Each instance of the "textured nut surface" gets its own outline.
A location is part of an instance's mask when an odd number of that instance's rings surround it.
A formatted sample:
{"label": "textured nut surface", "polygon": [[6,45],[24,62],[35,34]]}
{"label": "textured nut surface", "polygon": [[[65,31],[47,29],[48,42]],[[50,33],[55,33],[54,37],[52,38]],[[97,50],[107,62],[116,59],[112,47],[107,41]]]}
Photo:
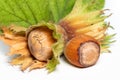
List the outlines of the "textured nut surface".
{"label": "textured nut surface", "polygon": [[35,58],[41,61],[46,61],[51,58],[53,54],[52,53],[52,46],[51,48],[52,45],[55,41],[52,36],[52,31],[47,28],[41,27],[43,28],[37,28],[31,31],[28,36],[28,46],[31,53]]}
{"label": "textured nut surface", "polygon": [[100,46],[97,42],[96,40],[89,36],[85,35],[81,35],[73,38],[69,41],[68,42],[65,47],[64,52],[66,59],[72,64],[78,67],[88,67],[94,65],[98,60],[100,53]]}
{"label": "textured nut surface", "polygon": [[99,46],[96,42],[90,41],[86,41],[88,42],[84,42],[84,43],[80,45],[79,52],[79,63],[80,61],[81,65],[85,65],[83,66],[88,67],[94,65],[97,61],[100,53],[99,52]]}

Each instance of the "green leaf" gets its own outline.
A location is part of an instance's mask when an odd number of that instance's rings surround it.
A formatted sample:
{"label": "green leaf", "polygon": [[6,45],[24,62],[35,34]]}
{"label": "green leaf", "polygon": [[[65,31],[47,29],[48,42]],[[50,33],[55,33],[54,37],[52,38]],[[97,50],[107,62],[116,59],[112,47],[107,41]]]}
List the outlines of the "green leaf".
{"label": "green leaf", "polygon": [[14,24],[22,26],[26,26],[27,27],[33,24],[35,24],[43,19],[45,19],[45,21],[49,20],[50,16],[49,18],[48,15],[50,12],[49,13],[47,8],[46,10],[46,8],[48,4],[45,3],[46,0],[34,0],[36,1],[32,0],[1,0],[0,3],[1,4],[0,7],[0,18],[1,16],[0,20],[0,24],[3,25],[7,25]]}
{"label": "green leaf", "polygon": [[[0,0],[0,26],[10,25],[12,24],[21,26],[30,27],[28,26],[36,24],[42,21],[47,21],[58,22],[59,20],[70,12],[73,6],[75,1],[73,0],[70,1],[66,0]],[[67,7],[66,5],[67,3]]]}
{"label": "green leaf", "polygon": [[71,11],[73,6],[75,2],[75,0],[69,0],[71,1],[65,0],[48,0],[49,4],[49,8],[52,13],[52,15],[54,19],[55,22],[57,22],[67,14]]}

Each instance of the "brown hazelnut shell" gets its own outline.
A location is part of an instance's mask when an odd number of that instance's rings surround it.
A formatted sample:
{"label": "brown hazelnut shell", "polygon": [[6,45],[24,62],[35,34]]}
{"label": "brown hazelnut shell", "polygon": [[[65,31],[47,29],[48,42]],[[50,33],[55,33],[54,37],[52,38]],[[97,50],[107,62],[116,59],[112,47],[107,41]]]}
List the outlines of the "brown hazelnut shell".
{"label": "brown hazelnut shell", "polygon": [[[73,38],[69,41],[68,42],[65,47],[64,52],[64,54],[66,58],[69,62],[75,66],[80,67],[84,67],[82,68],[87,67],[94,65],[97,61],[99,57],[100,53],[100,46],[98,42],[93,38],[89,36],[85,35],[79,35],[81,36],[77,36]],[[82,50],[81,48],[82,46]],[[84,48],[85,47],[87,48]]]}

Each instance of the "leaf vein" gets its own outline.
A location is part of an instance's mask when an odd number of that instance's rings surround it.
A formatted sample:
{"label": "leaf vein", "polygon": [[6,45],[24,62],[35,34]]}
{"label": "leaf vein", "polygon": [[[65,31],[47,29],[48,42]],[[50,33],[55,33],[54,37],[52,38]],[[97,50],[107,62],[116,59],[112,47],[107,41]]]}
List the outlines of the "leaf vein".
{"label": "leaf vein", "polygon": [[26,4],[30,11],[31,12],[36,24],[38,23],[37,19],[32,9],[26,0],[24,0]]}
{"label": "leaf vein", "polygon": [[30,23],[28,20],[27,14],[25,13],[23,9],[17,1],[16,0],[12,2],[15,2],[16,6],[20,9],[18,10],[22,10],[21,11],[25,17],[28,22]]}
{"label": "leaf vein", "polygon": [[32,23],[30,23],[17,15],[6,10],[1,8],[2,7],[0,7],[2,10],[9,14],[14,16],[14,17],[18,18],[23,21],[24,21],[30,25]]}

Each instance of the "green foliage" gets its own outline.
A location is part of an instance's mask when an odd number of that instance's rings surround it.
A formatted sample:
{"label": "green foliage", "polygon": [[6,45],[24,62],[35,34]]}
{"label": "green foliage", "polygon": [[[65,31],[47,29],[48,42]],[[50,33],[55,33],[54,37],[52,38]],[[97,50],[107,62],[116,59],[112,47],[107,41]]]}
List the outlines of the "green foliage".
{"label": "green foliage", "polygon": [[70,12],[74,4],[75,0],[67,1],[69,0],[0,0],[0,26],[10,25],[12,24],[21,26],[28,27],[31,25],[33,25],[41,22],[42,21],[47,21],[58,22],[59,20]]}
{"label": "green foliage", "polygon": [[52,14],[54,21],[57,22],[67,14],[71,11],[73,6],[75,2],[75,0],[48,0],[49,2],[49,8]]}

